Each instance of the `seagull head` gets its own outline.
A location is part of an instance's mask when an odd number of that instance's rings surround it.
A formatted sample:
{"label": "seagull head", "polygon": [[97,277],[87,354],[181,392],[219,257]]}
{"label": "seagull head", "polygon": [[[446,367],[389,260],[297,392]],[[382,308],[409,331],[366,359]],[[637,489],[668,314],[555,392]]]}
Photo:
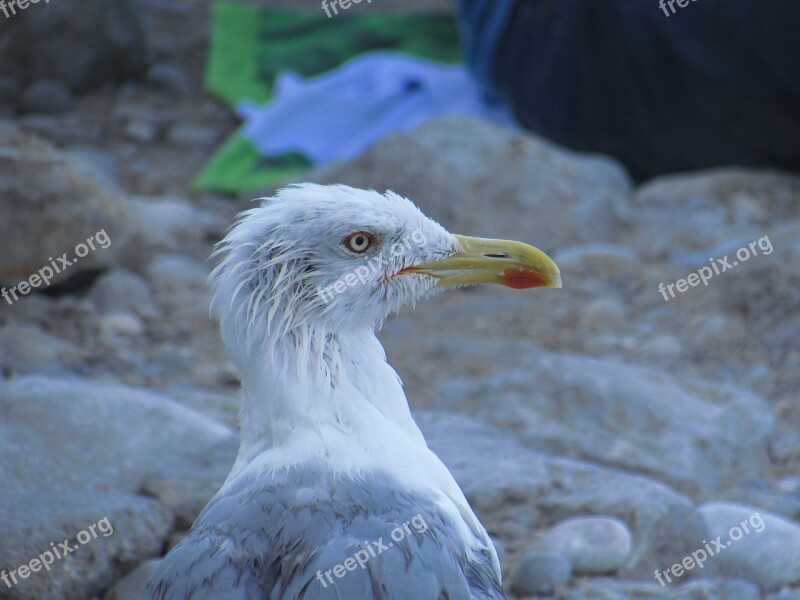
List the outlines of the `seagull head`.
{"label": "seagull head", "polygon": [[540,250],[519,242],[483,239],[451,234],[438,223],[424,215],[411,201],[392,192],[381,193],[338,185],[301,184],[280,190],[275,197],[264,199],[259,207],[244,212],[215,252],[225,256],[210,277],[215,294],[212,309],[230,335],[246,336],[236,344],[263,344],[266,340],[296,336],[306,328],[323,328],[329,332],[379,327],[389,314],[448,287],[493,283],[518,289],[562,286],[559,271],[554,262]]}
{"label": "seagull head", "polygon": [[521,242],[485,239],[452,234],[420,211],[413,202],[390,191],[383,193],[340,185],[301,184],[282,189],[258,207],[244,212],[214,253],[225,256],[210,277],[215,292],[211,310],[220,320],[227,345],[252,349],[254,344],[263,347],[273,341],[302,337],[310,329],[321,329],[330,333],[379,327],[389,314],[444,289],[479,284],[498,284],[517,289],[540,287],[561,287],[560,270],[544,252]]}

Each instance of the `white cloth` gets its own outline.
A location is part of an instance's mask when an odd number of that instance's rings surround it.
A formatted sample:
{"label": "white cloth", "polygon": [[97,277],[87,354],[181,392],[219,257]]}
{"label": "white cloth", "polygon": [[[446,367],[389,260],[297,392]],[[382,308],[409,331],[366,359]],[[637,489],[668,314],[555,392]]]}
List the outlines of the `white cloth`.
{"label": "white cloth", "polygon": [[436,116],[447,114],[467,115],[509,125],[515,125],[511,112],[500,103],[489,101],[463,65],[448,66],[397,53],[377,52],[359,56],[332,71],[306,81],[292,72],[284,74],[277,79],[274,100],[264,107],[242,104],[238,110],[245,119],[243,133],[266,155],[294,152],[302,153],[315,163],[322,165],[355,157],[381,139],[391,134],[410,130]]}

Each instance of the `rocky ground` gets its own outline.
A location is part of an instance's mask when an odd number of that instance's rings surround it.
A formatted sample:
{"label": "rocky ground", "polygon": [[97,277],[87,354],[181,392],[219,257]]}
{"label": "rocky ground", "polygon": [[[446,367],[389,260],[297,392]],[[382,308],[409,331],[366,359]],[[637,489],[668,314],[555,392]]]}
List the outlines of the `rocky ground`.
{"label": "rocky ground", "polygon": [[[561,267],[565,289],[523,293],[497,288],[457,290],[389,320],[381,334],[390,360],[402,377],[419,424],[498,543],[509,596],[587,599],[800,600],[800,220],[800,178],[786,173],[729,169],[665,177],[636,187],[621,166],[607,157],[574,154],[539,138],[451,117],[384,141],[354,162],[310,173],[306,180],[395,190],[416,200],[424,211],[455,233],[526,240],[548,252]],[[188,0],[116,2],[143,17],[141,40],[133,27],[110,42],[126,53],[138,78],[81,88],[99,65],[76,58],[63,67],[65,73],[0,70],[0,281],[9,288],[93,235],[97,249],[40,288],[10,304],[0,299],[0,569],[12,570],[107,517],[114,534],[101,533],[53,565],[9,587],[0,580],[0,598],[128,600],[136,597],[160,557],[179,540],[229,471],[237,446],[238,379],[208,314],[207,278],[211,248],[250,199],[187,193],[187,184],[237,124],[230,112],[202,93],[209,2]],[[752,243],[749,259],[666,301],[658,288],[686,277]],[[72,34],[88,46],[90,0],[61,1],[83,20],[30,50],[38,56],[56,56]],[[10,27],[46,32],[53,25],[31,11],[0,28],[0,56],[8,56]],[[700,550],[713,555],[717,537],[725,547],[698,568],[677,565]],[[407,1],[377,0],[353,10],[403,10]],[[670,585],[660,586],[653,572],[669,570]],[[448,7],[437,0],[422,9]],[[319,5],[286,0],[285,6]]]}

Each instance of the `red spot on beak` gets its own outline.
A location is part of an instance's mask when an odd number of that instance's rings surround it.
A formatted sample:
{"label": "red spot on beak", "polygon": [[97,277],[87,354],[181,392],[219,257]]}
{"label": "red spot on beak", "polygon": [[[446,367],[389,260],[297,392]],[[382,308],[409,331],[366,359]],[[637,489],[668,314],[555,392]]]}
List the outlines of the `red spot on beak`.
{"label": "red spot on beak", "polygon": [[550,280],[543,274],[535,270],[525,267],[505,268],[500,274],[499,283],[507,287],[514,289],[526,289],[540,287],[545,287],[550,285]]}

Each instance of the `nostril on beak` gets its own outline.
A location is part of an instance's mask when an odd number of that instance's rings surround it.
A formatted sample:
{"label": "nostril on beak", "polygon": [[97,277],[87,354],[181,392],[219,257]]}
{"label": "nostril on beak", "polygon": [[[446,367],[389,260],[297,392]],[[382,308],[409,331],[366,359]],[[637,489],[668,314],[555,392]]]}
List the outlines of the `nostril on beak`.
{"label": "nostril on beak", "polygon": [[489,254],[484,254],[485,257],[490,258],[508,258],[508,255],[504,253],[487,253]]}

